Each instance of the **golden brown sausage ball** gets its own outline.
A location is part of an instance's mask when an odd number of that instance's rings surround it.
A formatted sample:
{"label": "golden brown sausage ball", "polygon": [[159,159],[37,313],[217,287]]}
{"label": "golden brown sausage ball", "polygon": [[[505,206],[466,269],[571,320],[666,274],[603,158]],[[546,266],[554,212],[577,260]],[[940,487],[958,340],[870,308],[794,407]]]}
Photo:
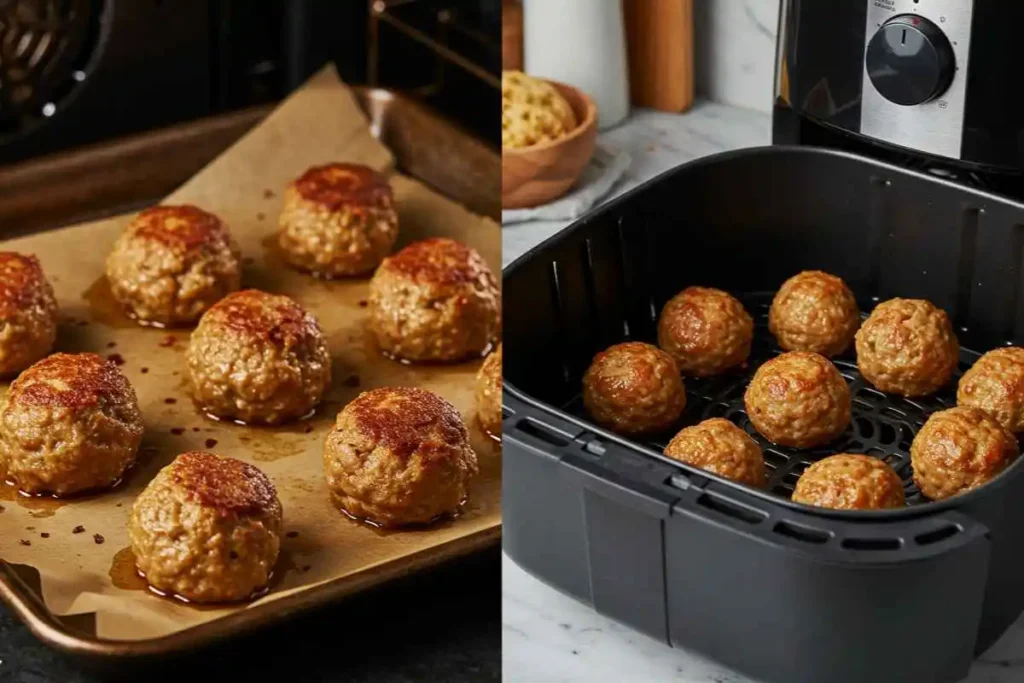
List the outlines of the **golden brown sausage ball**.
{"label": "golden brown sausage ball", "polygon": [[858,368],[864,378],[881,391],[909,397],[924,396],[935,392],[949,381],[958,362],[959,344],[948,315],[926,300],[896,298],[879,304],[865,321],[856,335],[856,348]]}
{"label": "golden brown sausage ball", "polygon": [[774,297],[769,314],[769,328],[783,349],[791,351],[810,351],[829,357],[840,355],[850,347],[860,323],[860,312],[854,295],[840,277],[819,271],[804,271],[792,277],[785,282]]}
{"label": "golden brown sausage ball", "polygon": [[792,498],[796,502],[819,507],[837,509],[882,509],[903,507],[905,503],[905,492],[900,478],[888,464],[870,456],[855,454],[840,454],[828,457],[813,464],[802,474],[796,485]]}
{"label": "golden brown sausage ball", "polygon": [[454,361],[485,354],[500,337],[500,294],[496,278],[475,249],[451,239],[432,238],[412,243],[383,261],[371,280],[369,302],[370,324],[382,352],[398,358],[413,361]]}
{"label": "golden brown sausage ball", "polygon": [[21,371],[50,352],[56,339],[58,320],[58,308],[53,291],[36,257],[12,252],[0,252],[0,376],[8,376]]}
{"label": "golden brown sausage ball", "polygon": [[745,393],[744,400],[748,415],[756,430],[773,443],[800,448],[808,448],[826,444],[840,436],[851,422],[851,399],[849,389],[843,377],[829,360],[819,354],[808,352],[786,352],[764,363],[756,372]]}
{"label": "golden brown sausage ball", "polygon": [[911,455],[915,481],[923,494],[933,500],[941,500],[964,492],[986,483],[1000,473],[1019,456],[1017,439],[994,418],[981,409],[969,406],[959,406],[932,414],[912,442]]}
{"label": "golden brown sausage ball", "polygon": [[675,296],[663,307],[658,324],[658,345],[675,358],[683,375],[701,377],[718,374],[744,363],[749,356],[753,337],[753,320],[739,301],[724,291],[701,287],[688,287]]}
{"label": "golden brown sausage ball", "polygon": [[305,416],[315,408],[328,388],[331,376],[331,361],[325,339],[316,319],[290,298],[254,290],[244,290],[225,297],[204,314],[190,340],[186,353],[193,398],[199,409],[213,416],[248,423],[276,424]]}
{"label": "golden brown sausage ball", "polygon": [[640,435],[658,432],[669,428],[680,418],[686,405],[686,395],[676,362],[670,355],[652,345],[640,342],[627,342],[615,345],[597,354],[583,376],[583,401],[588,414],[599,424],[623,435]]}
{"label": "golden brown sausage ball", "polygon": [[992,350],[983,355],[962,377],[958,385],[957,404],[982,408],[991,415],[1003,426],[1015,433],[1024,431],[1024,349],[1017,347],[1009,347]]}
{"label": "golden brown sausage ball", "polygon": [[496,350],[485,359],[476,378],[476,403],[478,419],[481,425],[488,434],[500,438],[502,429],[502,348],[500,343]]}
{"label": "golden brown sausage ball", "polygon": [[363,392],[339,413],[335,425],[326,438],[323,459],[325,474],[333,500],[350,515],[386,527],[428,523],[440,517],[456,513],[467,500],[470,484],[479,472],[477,457],[470,445],[468,432],[456,408],[440,396],[416,387],[389,387]]}
{"label": "golden brown sausage ball", "polygon": [[282,508],[273,485],[263,472],[248,463],[204,452],[188,452],[182,454],[158,473],[138,497],[133,505],[128,530],[137,568],[153,589],[198,603],[241,601],[253,597],[267,586],[278,557],[282,530]]}
{"label": "golden brown sausage ball", "polygon": [[323,166],[311,168],[287,187],[279,223],[279,244],[287,261],[297,268],[327,277],[352,276],[371,272],[393,248],[398,235],[398,218],[390,185],[386,177],[369,167],[348,163],[334,163]]}
{"label": "golden brown sausage ball", "polygon": [[765,488],[767,481],[766,468],[761,448],[749,435],[729,420],[722,418],[713,418],[683,429],[673,437],[664,450],[665,455],[732,480],[758,488]]}
{"label": "golden brown sausage ball", "polygon": [[143,425],[134,390],[115,364],[91,353],[71,354],[57,353],[27,368],[13,383],[0,405],[0,460],[8,478],[24,492],[66,495],[109,487],[117,483],[134,461],[143,435]]}
{"label": "golden brown sausage ball", "polygon": [[238,289],[241,281],[240,251],[223,222],[217,217],[194,206],[152,206],[134,218],[116,242],[106,262],[106,274],[112,294],[129,316],[141,322],[168,326],[193,324],[209,307],[229,293]]}

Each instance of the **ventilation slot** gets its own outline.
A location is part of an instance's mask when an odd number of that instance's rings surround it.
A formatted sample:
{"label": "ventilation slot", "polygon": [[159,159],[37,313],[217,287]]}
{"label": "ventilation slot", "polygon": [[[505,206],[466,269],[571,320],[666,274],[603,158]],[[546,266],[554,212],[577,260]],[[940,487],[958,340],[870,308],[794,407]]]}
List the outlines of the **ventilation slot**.
{"label": "ventilation slot", "polygon": [[829,533],[819,530],[787,522],[778,522],[772,530],[776,533],[802,542],[819,545],[824,544],[831,538]]}
{"label": "ventilation slot", "polygon": [[956,525],[950,525],[920,535],[915,537],[915,541],[918,545],[925,546],[941,542],[955,535],[962,530]]}
{"label": "ventilation slot", "polygon": [[564,447],[569,445],[569,440],[565,437],[538,423],[528,419],[524,419],[515,424],[517,430],[540,440],[550,445],[557,447]]}
{"label": "ventilation slot", "polygon": [[697,503],[703,507],[713,510],[719,513],[744,522],[750,524],[757,524],[765,520],[769,516],[765,512],[751,508],[745,507],[705,493],[697,499]]}
{"label": "ventilation slot", "polygon": [[897,550],[902,547],[901,539],[895,538],[870,539],[860,538],[847,538],[842,541],[841,546],[846,549],[865,551],[876,551]]}

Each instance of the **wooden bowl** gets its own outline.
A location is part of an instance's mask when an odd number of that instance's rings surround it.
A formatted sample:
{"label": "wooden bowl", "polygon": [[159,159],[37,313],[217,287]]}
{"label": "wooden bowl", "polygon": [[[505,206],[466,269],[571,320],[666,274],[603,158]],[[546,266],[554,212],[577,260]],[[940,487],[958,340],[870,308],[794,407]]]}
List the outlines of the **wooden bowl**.
{"label": "wooden bowl", "polygon": [[597,131],[597,109],[591,98],[577,88],[554,81],[547,81],[558,90],[572,108],[579,125],[567,135],[555,141],[543,142],[526,148],[502,150],[502,208],[507,209],[536,207],[563,196],[576,181],[591,159],[594,150]]}

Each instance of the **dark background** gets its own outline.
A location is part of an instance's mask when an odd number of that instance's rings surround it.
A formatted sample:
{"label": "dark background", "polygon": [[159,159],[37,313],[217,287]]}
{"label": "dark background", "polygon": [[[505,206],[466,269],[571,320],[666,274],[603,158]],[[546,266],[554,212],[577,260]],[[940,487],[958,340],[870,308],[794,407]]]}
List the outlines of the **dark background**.
{"label": "dark background", "polygon": [[[281,99],[327,62],[333,60],[346,83],[366,85],[373,75],[377,84],[410,92],[478,136],[498,144],[498,80],[500,76],[500,0],[386,0],[374,3],[387,9],[375,16],[369,0],[0,0],[0,165],[158,127]],[[467,63],[494,77],[490,83],[465,67]],[[369,58],[376,24],[378,60]]]}

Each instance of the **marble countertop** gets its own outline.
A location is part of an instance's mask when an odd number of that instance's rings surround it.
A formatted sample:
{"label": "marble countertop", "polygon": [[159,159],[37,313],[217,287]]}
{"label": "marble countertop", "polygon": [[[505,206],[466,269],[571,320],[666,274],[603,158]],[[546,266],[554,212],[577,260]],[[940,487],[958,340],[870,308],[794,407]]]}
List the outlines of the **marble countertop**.
{"label": "marble countertop", "polygon": [[[503,680],[509,683],[527,682],[535,683],[675,681],[681,683],[750,683],[748,679],[685,650],[673,649],[598,614],[531,577],[505,555],[503,559],[502,642]],[[703,101],[683,116],[641,110],[634,113],[625,123],[600,135],[599,143],[625,149],[632,156],[632,167],[605,200],[632,188],[659,173],[691,159],[731,149],[770,144],[770,118],[767,114]],[[1009,683],[1024,680],[1024,618],[975,664],[964,683]],[[503,261],[505,265],[569,224],[565,221],[514,224],[503,227]]]}

